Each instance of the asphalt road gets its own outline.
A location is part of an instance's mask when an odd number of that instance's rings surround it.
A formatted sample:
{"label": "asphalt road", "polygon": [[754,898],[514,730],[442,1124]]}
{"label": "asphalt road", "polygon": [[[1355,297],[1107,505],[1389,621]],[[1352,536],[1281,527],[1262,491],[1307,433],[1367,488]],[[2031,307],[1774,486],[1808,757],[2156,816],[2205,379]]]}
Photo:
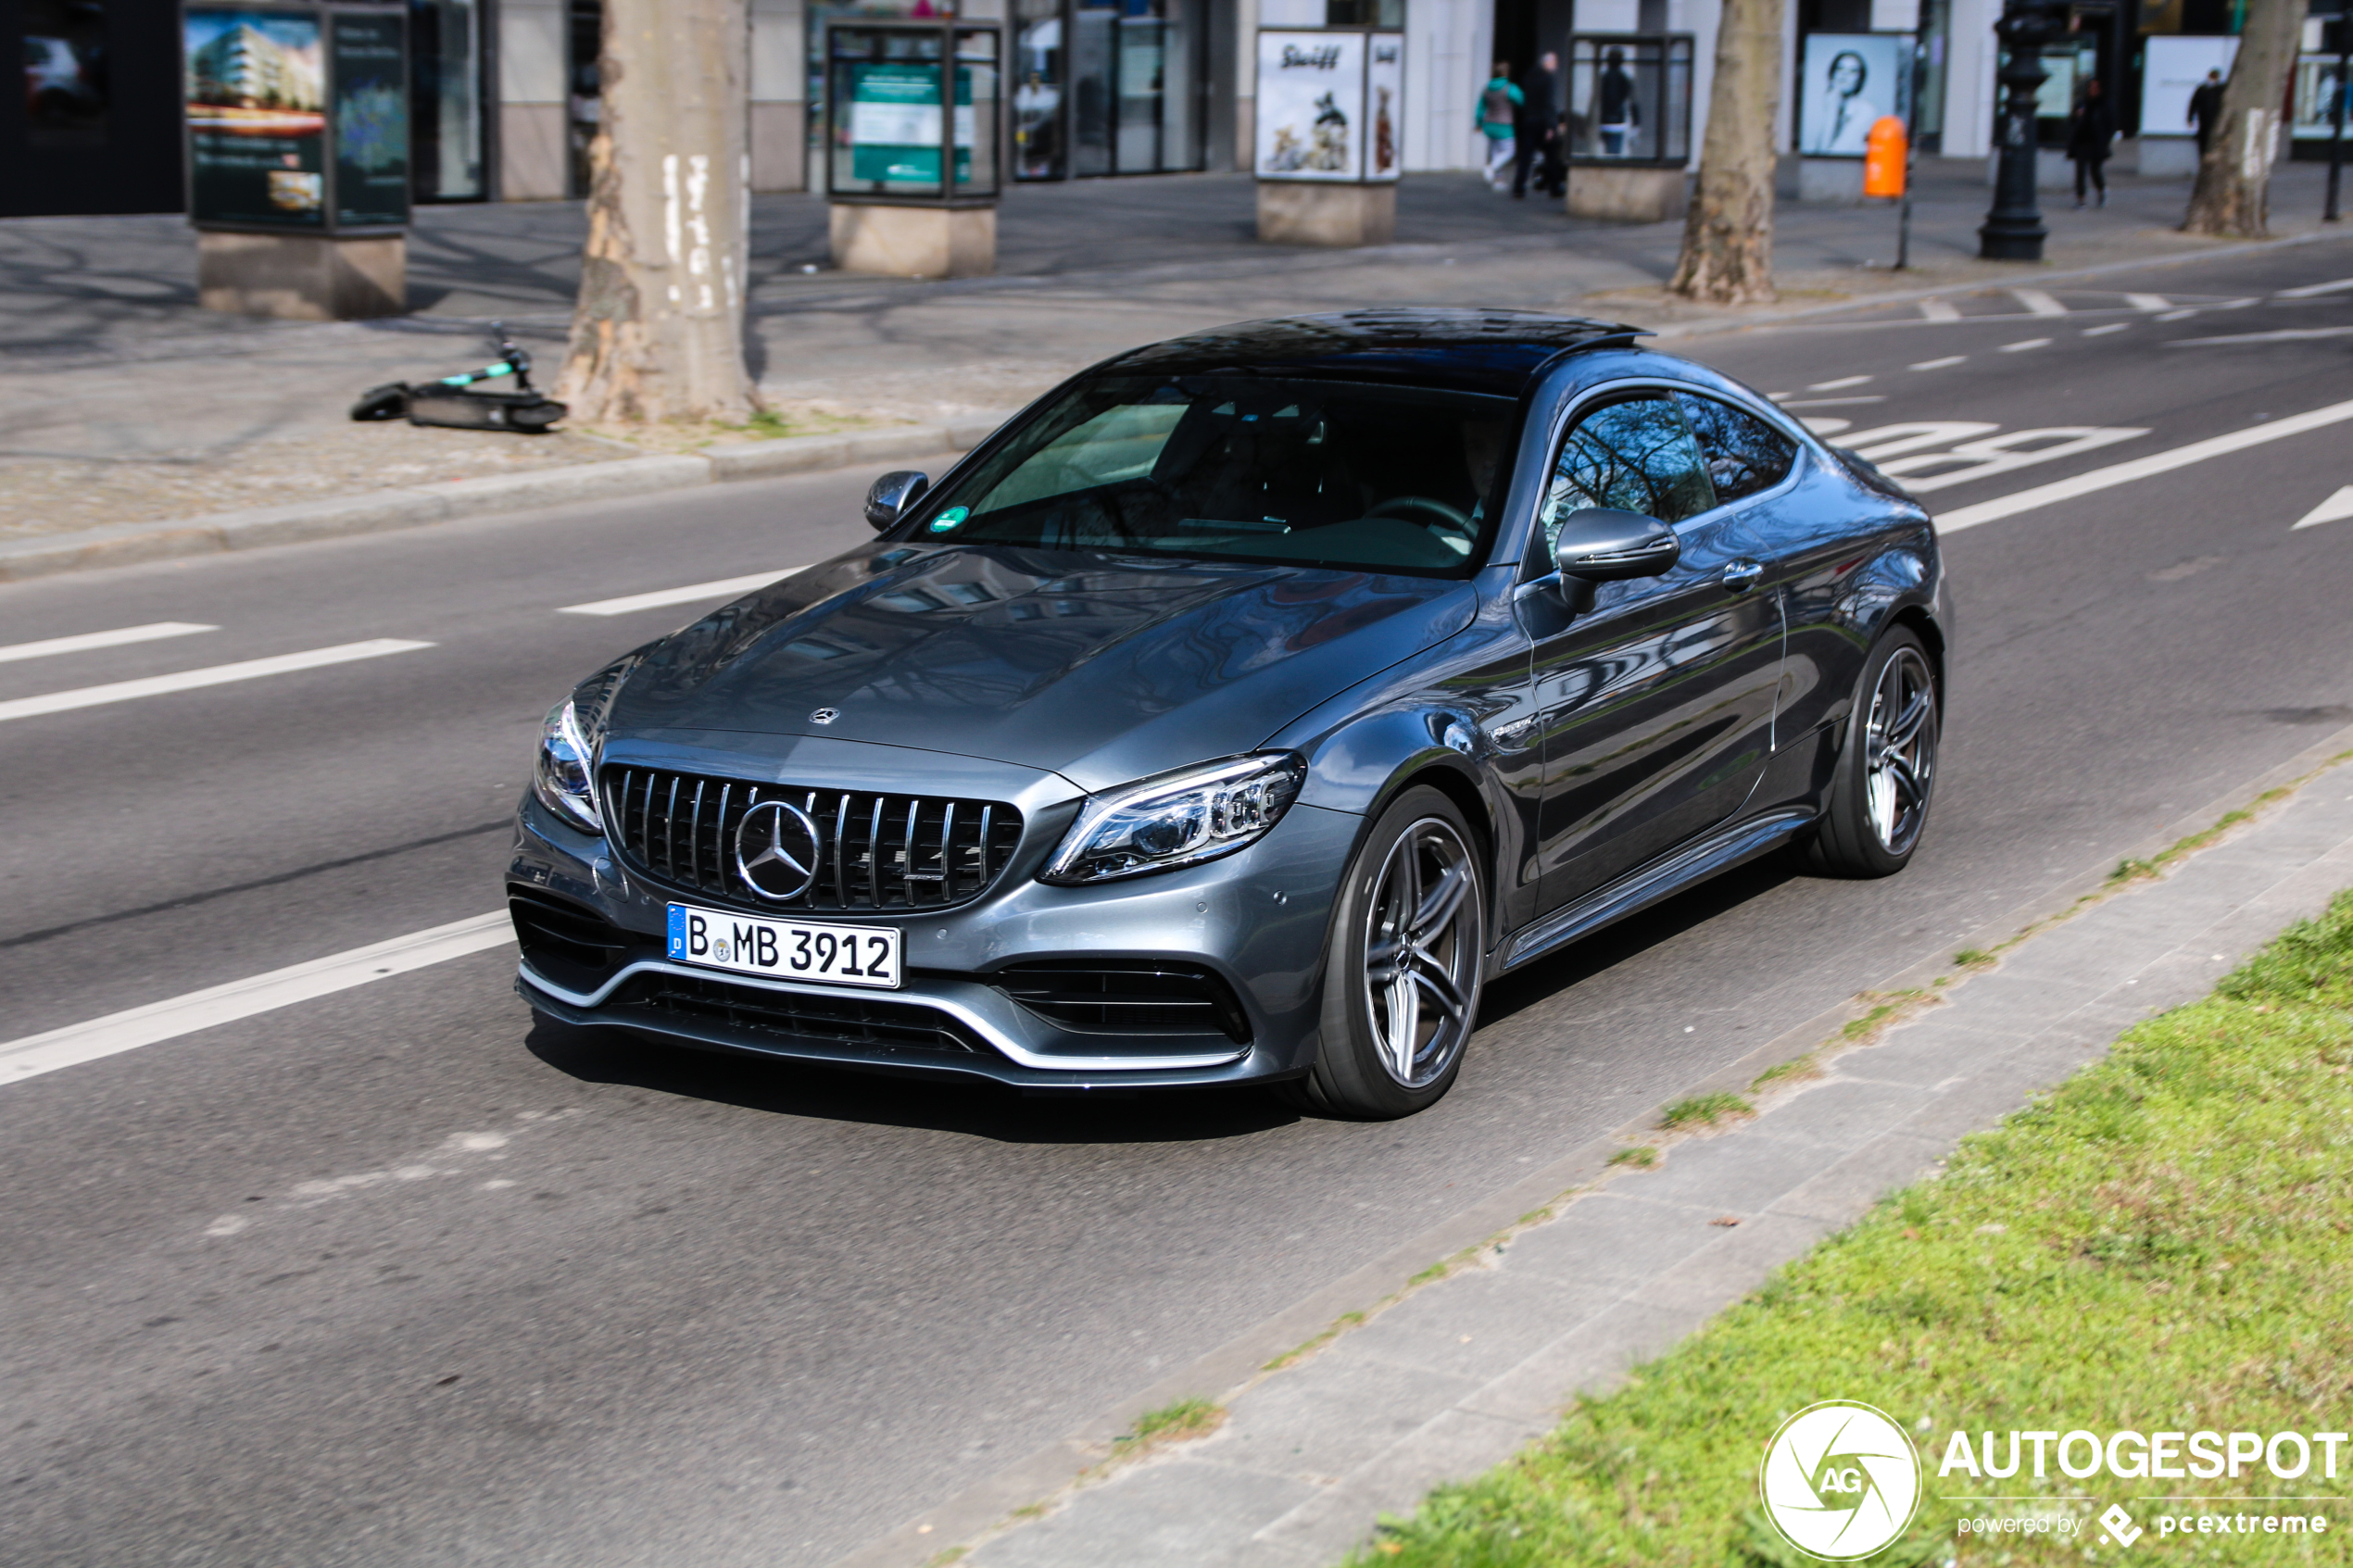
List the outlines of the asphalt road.
{"label": "asphalt road", "polygon": [[[0,1087],[0,1562],[32,1564],[824,1564],[1257,1322],[2001,911],[2114,858],[2155,828],[2353,721],[2353,521],[2291,527],[2353,478],[2353,422],[2304,433],[1953,533],[1961,643],[1937,813],[1914,867],[1884,884],[1824,883],[1761,865],[1650,913],[1494,989],[1460,1085],[1429,1113],[1379,1127],[1299,1120],[1254,1096],[1065,1103],[680,1053],[532,1024],[495,950]],[[854,539],[863,474],[837,474],[0,588],[0,1042],[495,909],[509,814],[545,707],[602,658],[691,618],[698,603],[593,618],[560,607],[809,562]],[[2319,245],[2100,280],[2100,289],[1954,299],[1949,321],[1908,307],[1695,344],[1696,353],[1856,436],[1925,421],[2023,430],[2132,431],[2100,446],[1936,488],[1931,504],[1952,508],[2353,399],[2353,286],[2283,300],[2276,291],[2353,279],[2353,246]],[[383,639],[430,645],[190,690],[24,714],[19,698]],[[20,644],[170,621],[219,629],[87,651],[8,659]]]}

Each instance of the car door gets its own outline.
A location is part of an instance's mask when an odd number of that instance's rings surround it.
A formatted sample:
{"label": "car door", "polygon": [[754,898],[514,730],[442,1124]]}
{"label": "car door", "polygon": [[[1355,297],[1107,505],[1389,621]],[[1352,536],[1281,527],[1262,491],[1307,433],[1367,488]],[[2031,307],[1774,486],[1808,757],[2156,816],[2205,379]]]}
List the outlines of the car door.
{"label": "car door", "polygon": [[1581,410],[1556,452],[1538,522],[1541,546],[1529,553],[1549,565],[1551,541],[1567,514],[1585,506],[1617,507],[1655,516],[1676,529],[1682,551],[1678,566],[1659,577],[1600,585],[1594,608],[1559,626],[1533,626],[1532,692],[1542,747],[1543,787],[1539,815],[1540,902],[1548,911],[1593,890],[1734,814],[1754,788],[1768,759],[1782,642],[1781,616],[1775,596],[1762,591],[1761,544],[1743,508],[1719,508],[1704,457],[1678,399],[1665,388],[1643,388],[1615,395]]}

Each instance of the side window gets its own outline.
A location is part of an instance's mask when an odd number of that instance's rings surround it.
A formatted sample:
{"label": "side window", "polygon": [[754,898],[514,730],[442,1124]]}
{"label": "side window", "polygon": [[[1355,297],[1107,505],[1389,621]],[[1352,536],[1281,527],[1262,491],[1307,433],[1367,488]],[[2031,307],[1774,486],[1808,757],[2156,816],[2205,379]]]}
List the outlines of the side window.
{"label": "side window", "polygon": [[1676,403],[1664,395],[1647,395],[1612,403],[1584,415],[1565,439],[1539,515],[1548,550],[1566,517],[1587,507],[1613,508],[1646,514],[1671,524],[1707,509],[1717,503],[1701,453]]}
{"label": "side window", "polygon": [[1764,420],[1738,408],[1704,395],[1678,393],[1674,398],[1682,406],[1698,442],[1718,504],[1736,501],[1771,487],[1786,476],[1794,459],[1796,444]]}

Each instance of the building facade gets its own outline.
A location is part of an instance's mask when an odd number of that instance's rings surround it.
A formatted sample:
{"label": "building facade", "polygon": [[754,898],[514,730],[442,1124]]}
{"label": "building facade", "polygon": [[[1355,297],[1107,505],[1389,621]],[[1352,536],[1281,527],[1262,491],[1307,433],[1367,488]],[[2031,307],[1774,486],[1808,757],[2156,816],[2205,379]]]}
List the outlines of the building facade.
{"label": "building facade", "polygon": [[[1471,170],[1484,160],[1473,116],[1493,60],[1507,59],[1516,75],[1546,51],[1571,61],[1571,35],[1587,35],[1582,71],[1563,70],[1555,107],[1578,124],[1597,114],[1611,41],[1672,35],[1689,40],[1656,49],[1688,61],[1688,79],[1652,116],[1689,114],[1688,134],[1660,142],[1695,157],[1704,137],[1720,0],[748,0],[751,181],[764,193],[805,189],[822,112],[822,30],[834,19],[936,15],[940,5],[1004,23],[1009,52],[1005,135],[1012,178],[1028,182],[1248,168],[1252,142],[1252,39],[1258,28],[1377,24],[1402,30],[1405,54],[1401,151],[1407,171]],[[224,48],[219,60],[182,57],[179,0],[17,0],[0,12],[27,70],[26,93],[0,99],[0,214],[178,210],[182,199],[181,101],[190,71],[220,76],[266,98],[271,62],[253,49]],[[596,64],[602,0],[408,0],[414,198],[418,203],[556,200],[584,195],[599,106]],[[1970,158],[1988,153],[1994,119],[1997,0],[1792,0],[1782,40],[1780,150],[1823,177],[1785,183],[1786,195],[1841,195],[1858,128],[1910,95],[1904,56],[1915,36],[1923,50],[1914,121],[1923,152]],[[2185,137],[2174,76],[2234,44],[2246,0],[2077,0],[2074,31],[2045,57],[2045,142],[2063,141],[2068,106],[2087,77],[2101,77],[2126,134],[2137,133],[2146,89],[2154,136]],[[2334,66],[2314,53],[2299,69],[2297,92],[2320,106],[2331,100]],[[2321,121],[2298,109],[2302,150]],[[2306,48],[2333,45],[2315,19]]]}

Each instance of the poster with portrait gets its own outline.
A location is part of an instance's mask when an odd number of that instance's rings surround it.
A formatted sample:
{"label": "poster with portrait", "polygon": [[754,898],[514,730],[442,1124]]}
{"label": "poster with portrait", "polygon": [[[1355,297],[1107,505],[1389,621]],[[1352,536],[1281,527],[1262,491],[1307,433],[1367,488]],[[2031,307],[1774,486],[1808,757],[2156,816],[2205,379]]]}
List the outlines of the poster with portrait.
{"label": "poster with portrait", "polygon": [[1396,181],[1402,174],[1403,38],[1402,33],[1370,33],[1365,92],[1367,135],[1364,158],[1365,178],[1373,182]]}
{"label": "poster with portrait", "polygon": [[1863,157],[1871,124],[1883,116],[1906,117],[1908,107],[1913,37],[1903,33],[1812,33],[1805,38],[1798,94],[1797,144],[1801,155],[1815,157]]}
{"label": "poster with portrait", "polygon": [[324,175],[325,113],[321,31],[316,18],[306,14],[191,6],[184,14],[184,105],[189,143],[190,215],[195,221],[289,229],[321,229],[325,226]]}
{"label": "poster with portrait", "polygon": [[330,62],[334,137],[334,217],[337,227],[398,226],[408,222],[409,214],[408,69],[403,16],[393,13],[336,15],[332,20]]}
{"label": "poster with portrait", "polygon": [[1361,31],[1266,31],[1259,32],[1256,85],[1255,172],[1261,179],[1354,182],[1364,178],[1365,132],[1365,53],[1368,35]]}

